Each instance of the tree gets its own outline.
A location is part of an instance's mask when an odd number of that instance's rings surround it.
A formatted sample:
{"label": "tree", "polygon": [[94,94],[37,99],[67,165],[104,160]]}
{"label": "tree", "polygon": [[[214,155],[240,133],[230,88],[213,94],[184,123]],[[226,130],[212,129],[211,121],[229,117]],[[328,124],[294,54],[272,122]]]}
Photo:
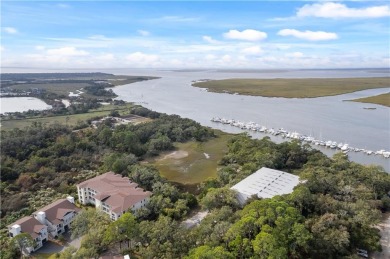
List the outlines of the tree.
{"label": "tree", "polygon": [[[72,232],[72,238],[76,238],[86,234],[91,230],[96,230],[100,226],[104,226],[108,225],[111,221],[108,215],[103,212],[95,210],[96,209],[83,209],[78,213],[74,219],[71,224]],[[95,223],[99,222],[99,224]]]}
{"label": "tree", "polygon": [[29,233],[21,233],[12,238],[12,240],[16,245],[19,250],[20,254],[29,254],[31,251],[28,249],[35,247],[35,242]]}
{"label": "tree", "polygon": [[123,241],[127,241],[127,247],[132,249],[132,241],[134,241],[139,234],[139,230],[138,225],[134,216],[131,213],[127,212],[122,214],[120,218],[116,221],[111,223],[106,230],[104,239],[108,244],[112,243],[119,242],[120,248]]}
{"label": "tree", "polygon": [[348,254],[348,248],[350,244],[349,240],[349,236],[348,229],[344,226],[344,222],[340,220],[338,216],[334,214],[327,213],[317,218],[313,218],[309,223],[311,226],[311,231],[313,234],[313,241],[311,244],[311,252],[313,255],[317,254],[318,258],[336,258]]}
{"label": "tree", "polygon": [[220,208],[224,206],[230,206],[233,208],[238,208],[239,204],[236,196],[236,192],[226,187],[222,188],[212,188],[208,190],[207,194],[203,198],[201,201],[201,205],[205,208],[209,210],[215,208]]}
{"label": "tree", "polygon": [[206,245],[204,245],[191,250],[189,253],[190,254],[184,258],[187,259],[233,259],[235,258],[231,253],[221,246],[214,247],[210,247]]}
{"label": "tree", "polygon": [[76,253],[77,249],[75,247],[71,246],[67,247],[63,250],[63,251],[58,254],[56,254],[56,258],[61,259],[73,259],[73,254]]}

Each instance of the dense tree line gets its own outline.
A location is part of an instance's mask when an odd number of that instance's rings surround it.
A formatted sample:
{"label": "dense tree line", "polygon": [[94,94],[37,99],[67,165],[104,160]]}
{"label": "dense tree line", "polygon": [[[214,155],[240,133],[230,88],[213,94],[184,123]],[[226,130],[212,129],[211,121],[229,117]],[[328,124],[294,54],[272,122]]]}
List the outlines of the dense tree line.
{"label": "dense tree line", "polygon": [[[140,256],[144,258],[322,258],[356,258],[356,248],[372,251],[380,249],[378,231],[374,225],[379,222],[380,210],[389,209],[387,193],[390,189],[390,176],[379,167],[360,165],[349,161],[344,154],[337,154],[331,158],[298,142],[275,144],[268,139],[254,140],[243,134],[232,139],[229,145],[229,151],[221,162],[222,167],[217,178],[206,181],[201,186],[203,191],[198,197],[201,206],[209,211],[207,217],[196,227],[187,230],[180,221],[161,210],[149,218],[143,218],[139,215],[131,216],[124,224],[130,224],[133,231],[125,237],[111,238],[109,244],[105,243],[106,249],[115,247],[120,251]],[[253,198],[242,209],[238,204],[234,192],[228,188],[259,167],[264,165],[298,174],[306,182],[299,184],[292,194],[261,200]],[[149,172],[148,177],[140,178],[145,173],[133,172],[132,176],[159,195],[158,189],[152,183],[159,183],[158,176]],[[175,194],[168,188],[166,192],[174,198]],[[158,207],[156,202],[152,202],[150,207]],[[115,223],[111,223],[106,229],[111,229]]]}
{"label": "dense tree line", "polygon": [[[275,144],[269,138],[253,139],[244,134],[235,136],[228,144],[229,150],[220,162],[221,167],[216,178],[207,180],[200,184],[200,193],[197,197],[188,193],[184,193],[161,177],[158,171],[150,166],[141,165],[139,161],[145,158],[173,148],[173,142],[184,142],[192,139],[202,141],[214,136],[213,132],[192,121],[172,115],[159,114],[137,106],[132,113],[154,118],[152,122],[135,125],[122,125],[113,129],[103,124],[97,129],[74,132],[63,126],[44,127],[37,125],[27,129],[2,134],[1,150],[2,168],[6,173],[2,179],[1,191],[7,199],[20,200],[20,190],[29,191],[40,188],[36,183],[43,181],[43,185],[57,187],[54,183],[58,176],[65,175],[70,171],[76,174],[81,168],[105,171],[111,170],[128,177],[153,194],[149,204],[134,215],[126,213],[117,222],[112,222],[104,215],[91,210],[83,211],[73,225],[74,235],[84,235],[81,247],[77,252],[70,247],[57,257],[61,258],[97,258],[109,250],[146,258],[354,258],[357,248],[373,251],[380,249],[378,231],[374,225],[379,222],[381,211],[389,210],[390,200],[386,193],[390,190],[390,176],[381,167],[365,166],[352,162],[341,152],[331,158],[297,141]],[[286,171],[300,176],[303,181],[291,194],[262,200],[252,198],[245,207],[240,207],[230,187],[263,166]],[[180,222],[197,204],[210,213],[197,226],[188,229]],[[2,203],[2,217],[22,208]],[[97,227],[92,227],[96,221],[104,222]],[[17,255],[17,245],[12,251]]]}
{"label": "dense tree line", "polygon": [[[193,121],[172,115],[160,115],[152,122],[135,125],[121,125],[114,129],[103,124],[96,130],[90,129],[74,132],[68,127],[59,125],[46,126],[36,123],[25,129],[15,129],[11,131],[3,131],[1,135],[1,168],[2,218],[12,211],[18,211],[26,205],[20,197],[22,192],[35,191],[41,188],[50,187],[57,188],[61,182],[55,179],[61,179],[61,174],[83,170],[93,170],[112,171],[125,174],[129,173],[129,167],[135,165],[138,161],[148,157],[157,155],[163,151],[173,149],[173,142],[179,141],[198,140],[205,140],[214,136],[213,131],[205,128]],[[7,202],[15,199],[21,200],[17,203]],[[73,183],[68,180],[69,185]]]}

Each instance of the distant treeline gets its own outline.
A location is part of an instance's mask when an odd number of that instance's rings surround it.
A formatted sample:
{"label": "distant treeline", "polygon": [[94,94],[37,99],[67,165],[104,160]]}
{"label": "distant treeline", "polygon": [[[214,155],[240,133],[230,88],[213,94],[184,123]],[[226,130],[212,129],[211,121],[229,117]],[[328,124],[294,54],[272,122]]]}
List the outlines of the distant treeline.
{"label": "distant treeline", "polygon": [[115,77],[115,75],[106,73],[95,72],[93,73],[2,73],[0,74],[1,80],[22,80],[26,81],[40,79],[76,79],[74,80],[81,79],[106,79]]}

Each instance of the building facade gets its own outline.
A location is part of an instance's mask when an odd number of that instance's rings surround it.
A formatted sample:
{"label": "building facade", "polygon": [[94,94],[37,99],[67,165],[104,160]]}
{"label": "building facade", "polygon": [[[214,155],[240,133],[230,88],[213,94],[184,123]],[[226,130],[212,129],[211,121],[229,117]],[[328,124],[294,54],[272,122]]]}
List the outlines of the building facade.
{"label": "building facade", "polygon": [[42,247],[44,243],[48,240],[48,227],[36,220],[33,216],[28,216],[22,218],[8,226],[9,237],[14,237],[22,233],[27,233],[31,236],[34,241],[34,246],[30,246],[26,247],[24,253],[28,254],[37,250]]}
{"label": "building facade", "polygon": [[76,207],[74,203],[74,197],[68,196],[67,198],[58,200],[42,208],[35,212],[30,216],[25,217],[8,226],[9,237],[14,237],[22,233],[26,233],[30,235],[34,241],[35,245],[32,247],[28,247],[22,252],[28,254],[37,250],[42,247],[45,242],[50,238],[54,238],[68,230],[73,219],[80,210],[80,208]]}
{"label": "building facade", "polygon": [[78,197],[81,204],[93,204],[98,209],[108,214],[112,220],[116,220],[124,213],[129,210],[134,212],[141,208],[146,206],[152,193],[144,190],[135,183],[130,181],[129,177],[123,177],[112,172],[108,172],[83,182],[77,185]]}
{"label": "building facade", "polygon": [[74,218],[80,210],[80,208],[76,207],[74,203],[74,197],[69,196],[65,199],[61,199],[48,205],[33,213],[33,217],[37,219],[41,223],[47,226],[49,233],[52,237],[56,237],[61,234],[65,232],[70,228],[70,224]]}

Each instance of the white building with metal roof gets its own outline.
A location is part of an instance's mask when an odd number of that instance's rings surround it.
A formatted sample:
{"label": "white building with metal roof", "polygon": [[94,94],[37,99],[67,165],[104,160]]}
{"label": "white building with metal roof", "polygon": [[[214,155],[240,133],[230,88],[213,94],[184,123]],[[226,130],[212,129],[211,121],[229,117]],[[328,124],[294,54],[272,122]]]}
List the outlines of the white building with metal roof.
{"label": "white building with metal roof", "polygon": [[238,194],[238,198],[239,202],[243,205],[247,200],[249,198],[256,194],[260,198],[271,198],[277,195],[290,194],[293,190],[293,188],[299,184],[299,177],[295,175],[281,171],[263,167],[257,171],[241,181],[232,187],[230,189],[236,190]]}

